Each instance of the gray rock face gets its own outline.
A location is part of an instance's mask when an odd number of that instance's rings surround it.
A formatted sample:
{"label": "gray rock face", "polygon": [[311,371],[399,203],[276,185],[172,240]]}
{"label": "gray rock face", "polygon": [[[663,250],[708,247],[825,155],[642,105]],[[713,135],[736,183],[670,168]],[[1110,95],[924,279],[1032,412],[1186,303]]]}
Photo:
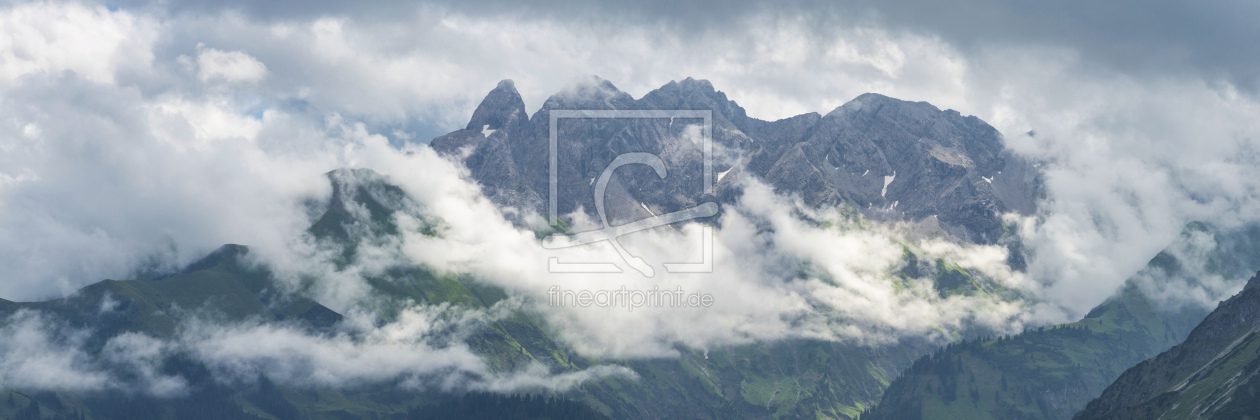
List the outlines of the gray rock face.
{"label": "gray rock face", "polygon": [[432,140],[431,146],[441,153],[462,160],[490,197],[502,205],[547,214],[550,112],[554,110],[712,110],[712,138],[722,153],[712,167],[715,192],[704,191],[702,149],[695,139],[700,119],[560,119],[558,126],[558,212],[561,216],[580,210],[594,217],[593,183],[618,154],[643,151],[661,156],[670,173],[662,180],[647,166],[633,165],[615,171],[605,197],[610,222],[619,224],[712,201],[731,202],[741,194],[737,181],[743,177],[758,177],[783,195],[797,194],[809,206],[851,205],[875,219],[921,221],[932,217],[946,231],[964,241],[994,243],[1003,233],[999,215],[1005,212],[1031,213],[1040,190],[1037,169],[1005,149],[1001,134],[981,120],[950,110],[942,111],[925,102],[906,102],[876,94],[865,94],[823,116],[811,113],[771,122],[748,117],[745,110],[705,80],[688,79],[669,83],[636,100],[605,80],[594,77],[578,81],[548,99],[528,120],[512,81],[501,82],[478,107],[467,128]]}
{"label": "gray rock face", "polygon": [[857,204],[867,215],[917,220],[936,215],[945,230],[956,236],[978,242],[991,242],[1003,232],[996,215],[1009,210],[1030,208],[1031,197],[1007,194],[1007,205],[992,183],[1016,175],[1025,179],[1026,172],[1002,172],[1015,158],[1005,151],[999,132],[975,117],[964,117],[955,111],[942,111],[924,102],[910,103],[875,94],[864,94],[822,117],[809,134],[796,143],[783,145],[784,152],[753,157],[761,167],[768,167],[763,176],[779,190],[790,190],[792,185],[805,185],[803,197],[809,204],[822,205],[838,199]]}
{"label": "gray rock face", "polygon": [[522,100],[512,81],[504,80],[488,94],[475,111],[467,127],[432,140],[429,145],[440,154],[460,157],[471,172],[473,178],[481,182],[488,197],[499,203],[535,209],[543,204],[542,198],[529,189],[529,184],[523,183],[522,168],[514,159],[513,150],[522,148],[529,140],[529,119]]}

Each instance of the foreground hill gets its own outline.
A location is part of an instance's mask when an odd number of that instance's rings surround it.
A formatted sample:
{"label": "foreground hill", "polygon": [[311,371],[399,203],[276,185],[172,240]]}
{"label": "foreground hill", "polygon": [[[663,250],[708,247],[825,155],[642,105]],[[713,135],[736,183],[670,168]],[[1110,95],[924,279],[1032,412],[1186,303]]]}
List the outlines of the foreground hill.
{"label": "foreground hill", "polygon": [[[333,334],[344,316],[309,298],[305,290],[275,281],[274,275],[251,259],[246,246],[226,245],[183,270],[150,280],[106,280],[86,287],[65,298],[43,302],[15,302],[0,300],[0,320],[37,319],[48,329],[87,333],[79,345],[91,362],[110,358],[104,346],[109,339],[133,333],[170,341],[192,321],[209,318],[221,327],[253,322],[295,328],[314,336]],[[399,389],[401,378],[349,389],[294,387],[272,382],[265,375],[245,383],[226,381],[192,354],[181,351],[161,357],[158,374],[179,377],[188,382],[188,394],[156,398],[136,390],[135,378],[125,371],[110,372],[116,387],[104,391],[74,392],[27,391],[20,389],[0,390],[0,417],[31,418],[34,412],[47,418],[152,419],[211,419],[234,418],[311,419],[380,418],[464,410],[457,395]],[[321,243],[345,245],[337,263],[344,264],[353,259],[362,235],[389,235],[398,231],[390,214],[403,209],[407,196],[373,172],[366,170],[341,170],[328,173],[334,194],[308,233]],[[380,319],[388,320],[404,306],[449,304],[468,309],[486,309],[507,296],[502,291],[421,267],[401,267],[367,279],[385,300],[375,310]],[[579,358],[571,359],[532,319],[519,314],[499,319],[470,333],[466,341],[490,366],[506,372],[540,360],[557,365],[560,369],[577,370],[588,365]],[[522,418],[546,418],[548,413],[577,413],[576,418],[605,418],[582,403],[576,406],[560,401],[518,401],[507,396],[481,395],[464,402],[526,408],[542,414]]]}
{"label": "foreground hill", "polygon": [[[118,419],[151,418],[400,418],[412,414],[483,412],[464,403],[616,418],[853,418],[877,401],[893,376],[936,345],[921,339],[877,347],[813,340],[795,340],[699,350],[679,348],[679,358],[626,360],[589,360],[569,350],[534,314],[516,313],[463,332],[468,347],[497,372],[510,372],[537,362],[555,373],[573,372],[598,365],[614,364],[631,369],[638,378],[610,377],[591,381],[570,392],[520,397],[400,388],[401,378],[346,389],[297,386],[262,377],[247,383],[226,381],[194,354],[180,352],[164,356],[158,373],[185,378],[191,391],[187,395],[155,397],[125,389],[84,392],[41,392],[19,389],[0,390],[0,417],[23,416],[37,411],[45,417]],[[344,316],[315,300],[302,286],[277,281],[273,274],[254,262],[247,246],[227,245],[181,271],[145,280],[106,280],[87,287],[66,298],[44,302],[0,302],[0,318],[39,316],[49,328],[88,331],[82,349],[91,361],[109,358],[102,347],[112,338],[131,333],[171,340],[194,319],[210,316],[220,325],[251,322],[294,327],[313,335],[337,334]],[[318,243],[337,245],[333,261],[343,268],[353,264],[364,243],[376,243],[400,232],[395,214],[402,211],[430,224],[441,223],[380,175],[366,169],[332,171],[327,176],[334,192],[307,232]],[[365,279],[379,299],[364,307],[386,322],[405,307],[445,305],[468,309],[486,309],[508,297],[504,291],[465,275],[436,272],[424,266],[397,266]],[[907,270],[941,284],[941,294],[983,293],[970,273],[947,261],[923,258],[906,248]],[[126,372],[116,372],[115,381],[128,381]]]}
{"label": "foreground hill", "polygon": [[1260,419],[1260,272],[1239,293],[1223,302],[1197,326],[1182,343],[1126,371],[1097,398],[1089,403],[1075,419]]}
{"label": "foreground hill", "polygon": [[[1206,309],[1192,304],[1178,307],[1154,301],[1141,290],[1141,279],[1184,279],[1192,285],[1198,282],[1197,276],[1218,275],[1226,279],[1243,278],[1260,269],[1260,228],[1255,226],[1228,233],[1217,232],[1205,224],[1192,224],[1183,232],[1181,244],[1187,243],[1192,235],[1211,235],[1214,248],[1204,251],[1207,261],[1182,261],[1173,255],[1198,255],[1193,252],[1176,252],[1177,244],[1157,256],[1125,285],[1117,295],[1094,309],[1078,322],[1038,329],[1007,337],[972,341],[954,345],[918,361],[891,384],[878,406],[861,418],[869,419],[1068,419],[1130,367],[1182,341],[1207,313]],[[1135,383],[1134,389],[1146,387]]]}

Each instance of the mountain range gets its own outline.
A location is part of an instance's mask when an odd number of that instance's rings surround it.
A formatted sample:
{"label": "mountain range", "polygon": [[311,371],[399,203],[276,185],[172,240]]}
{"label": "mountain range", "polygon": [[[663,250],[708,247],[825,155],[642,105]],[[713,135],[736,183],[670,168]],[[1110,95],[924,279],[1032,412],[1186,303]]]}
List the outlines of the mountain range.
{"label": "mountain range", "polygon": [[[569,347],[558,330],[535,312],[508,305],[510,293],[465,273],[444,272],[419,264],[394,265],[363,276],[376,299],[367,308],[382,324],[400,319],[414,306],[467,310],[509,308],[504,316],[471,322],[448,344],[467,347],[495,373],[513,372],[540,365],[553,374],[576,373],[599,366],[623,367],[634,375],[596,377],[567,392],[528,390],[516,395],[408,386],[403,375],[340,389],[292,384],[265,376],[230,380],[193,350],[177,348],[163,354],[151,373],[114,365],[111,380],[153,387],[160,378],[182,377],[189,392],[163,398],[122,387],[98,391],[0,390],[0,416],[15,418],[261,418],[273,419],[428,418],[457,415],[496,418],[891,418],[1141,418],[1168,411],[1206,417],[1246,412],[1255,392],[1254,311],[1257,279],[1211,314],[1194,306],[1167,307],[1144,294],[1142,278],[1244,277],[1260,269],[1260,228],[1223,231],[1207,224],[1191,224],[1183,235],[1210,235],[1215,247],[1206,261],[1187,261],[1172,249],[1158,255],[1111,298],[1077,322],[993,337],[986,331],[966,331],[949,344],[913,336],[882,345],[800,338],[706,349],[676,348],[678,357],[610,360],[585,356]],[[549,214],[551,111],[711,111],[711,191],[704,191],[705,159],[701,118],[562,118],[557,126],[557,226],[596,216],[595,182],[618,155],[639,152],[657,155],[669,170],[667,177],[636,166],[612,173],[605,197],[610,224],[621,224],[714,201],[726,207],[738,200],[748,182],[760,182],[813,208],[840,207],[863,223],[903,223],[958,243],[1005,246],[1010,269],[1024,269],[1023,248],[1003,216],[1010,213],[1032,215],[1044,193],[1039,168],[1006,148],[1001,133],[975,117],[875,94],[862,95],[824,115],[810,113],[771,122],[755,119],[706,81],[690,79],[669,83],[637,99],[594,77],[579,81],[547,99],[531,117],[512,81],[501,81],[478,106],[465,128],[432,140],[428,147],[464,166],[485,195],[523,226],[526,214]],[[109,366],[117,338],[138,335],[177,342],[206,318],[223,325],[276,325],[317,337],[344,337],[352,317],[318,301],[307,282],[284,283],[253,257],[247,245],[226,245],[179,271],[129,280],[104,280],[61,299],[43,302],[0,302],[0,318],[48,327],[78,346],[86,357]],[[386,177],[364,167],[325,173],[332,191],[303,235],[336,251],[331,261],[343,270],[406,229],[440,236],[441,215],[429,213]],[[980,273],[905,245],[898,272],[886,273],[891,282],[927,278],[942,298],[959,294],[984,295],[996,301],[1011,298]],[[418,221],[418,226],[401,226],[401,214]]]}
{"label": "mountain range", "polygon": [[636,100],[605,80],[594,77],[576,82],[550,98],[530,117],[512,80],[503,81],[483,99],[465,128],[435,139],[429,144],[437,151],[460,158],[489,197],[501,204],[546,213],[549,185],[550,112],[554,110],[703,110],[712,112],[712,140],[718,150],[711,166],[715,192],[703,191],[703,156],[700,145],[682,140],[685,130],[701,121],[674,118],[560,119],[557,126],[557,203],[560,216],[582,209],[594,217],[593,182],[618,154],[642,151],[660,156],[675,175],[661,179],[646,170],[615,174],[605,194],[610,222],[618,224],[697,205],[711,195],[722,202],[731,202],[738,193],[736,185],[742,177],[754,177],[773,186],[777,193],[798,196],[809,206],[850,205],[871,219],[923,222],[970,243],[995,243],[1004,236],[1001,214],[1008,212],[1033,213],[1036,199],[1044,194],[1035,165],[1006,150],[999,132],[976,117],[937,108],[925,102],[907,102],[876,94],[864,94],[824,115],[810,113],[770,122],[747,116],[746,111],[705,80],[687,79],[666,84]]}

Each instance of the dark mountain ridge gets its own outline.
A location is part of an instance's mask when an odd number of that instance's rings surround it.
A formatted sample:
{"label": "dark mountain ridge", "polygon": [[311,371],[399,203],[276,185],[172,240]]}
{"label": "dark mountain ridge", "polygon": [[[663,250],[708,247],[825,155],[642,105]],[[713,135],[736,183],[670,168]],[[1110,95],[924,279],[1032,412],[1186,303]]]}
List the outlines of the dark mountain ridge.
{"label": "dark mountain ridge", "polygon": [[[1146,279],[1163,279],[1168,282],[1212,282],[1213,275],[1236,283],[1260,270],[1260,224],[1224,231],[1203,223],[1192,223],[1185,228],[1179,240],[1150,260],[1147,266],[1129,279],[1117,294],[1093,309],[1081,321],[1042,328],[1015,335],[966,341],[918,360],[889,385],[879,404],[862,419],[912,419],[957,418],[980,419],[1067,419],[1096,398],[1118,377],[1123,381],[1131,367],[1185,340],[1208,314],[1208,309],[1196,304],[1171,304],[1151,298],[1144,289]],[[1141,382],[1129,383],[1131,391],[1159,389],[1159,383]],[[1150,411],[1130,418],[1156,418]],[[1108,413],[1095,418],[1111,418]]]}
{"label": "dark mountain ridge", "polygon": [[1104,419],[1151,419],[1155,418],[1200,419],[1260,419],[1260,273],[1257,273],[1238,294],[1224,301],[1190,332],[1185,341],[1166,351],[1127,370],[1096,399],[1090,402],[1075,418],[1081,420]]}

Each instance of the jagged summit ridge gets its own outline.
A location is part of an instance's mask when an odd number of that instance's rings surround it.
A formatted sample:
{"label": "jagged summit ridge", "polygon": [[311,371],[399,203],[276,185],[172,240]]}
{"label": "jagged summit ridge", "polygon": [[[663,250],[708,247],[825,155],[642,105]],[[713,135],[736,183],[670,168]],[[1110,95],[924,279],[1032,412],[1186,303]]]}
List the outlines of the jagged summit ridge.
{"label": "jagged summit ridge", "polygon": [[[706,80],[689,78],[670,82],[636,100],[609,81],[591,75],[575,81],[547,99],[530,118],[524,119],[523,105],[511,81],[500,82],[477,109],[467,128],[432,140],[431,146],[438,152],[461,159],[489,196],[501,205],[546,212],[548,188],[550,109],[656,110],[713,110],[713,141],[724,150],[734,151],[738,158],[714,162],[712,179],[719,180],[713,199],[730,202],[740,195],[737,181],[742,177],[757,177],[781,194],[799,196],[811,206],[848,204],[870,217],[883,220],[937,220],[943,230],[960,239],[981,243],[995,243],[1004,233],[1000,215],[1010,211],[1030,214],[1041,191],[1038,170],[1005,148],[1000,132],[979,119],[950,110],[943,111],[926,102],[908,102],[873,93],[863,94],[826,114],[810,113],[771,122],[757,119]],[[683,129],[700,121],[676,123],[672,119],[602,120],[564,119],[558,127],[559,214],[567,214],[580,208],[590,213],[594,207],[591,182],[619,153],[646,152],[661,156],[675,175],[663,180],[633,170],[615,174],[605,199],[615,224],[689,207],[703,199],[701,153],[685,142]]]}

